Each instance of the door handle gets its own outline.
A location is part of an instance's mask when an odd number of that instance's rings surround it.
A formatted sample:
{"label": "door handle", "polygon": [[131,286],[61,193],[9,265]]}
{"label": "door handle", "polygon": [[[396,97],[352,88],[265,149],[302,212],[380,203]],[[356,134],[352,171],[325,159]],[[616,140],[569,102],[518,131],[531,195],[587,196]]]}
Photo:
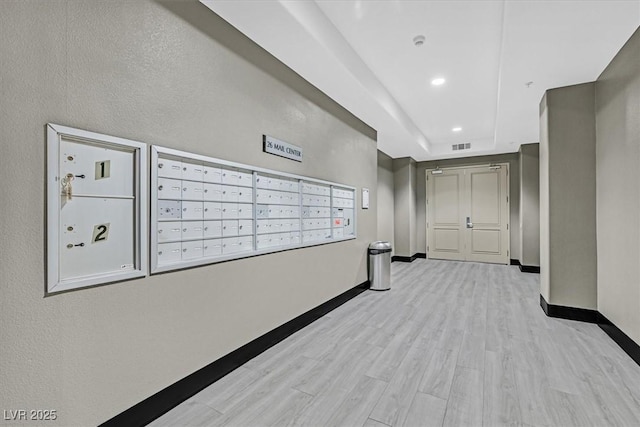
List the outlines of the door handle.
{"label": "door handle", "polygon": [[473,228],[473,224],[470,220],[470,217],[466,217],[466,227],[469,228]]}

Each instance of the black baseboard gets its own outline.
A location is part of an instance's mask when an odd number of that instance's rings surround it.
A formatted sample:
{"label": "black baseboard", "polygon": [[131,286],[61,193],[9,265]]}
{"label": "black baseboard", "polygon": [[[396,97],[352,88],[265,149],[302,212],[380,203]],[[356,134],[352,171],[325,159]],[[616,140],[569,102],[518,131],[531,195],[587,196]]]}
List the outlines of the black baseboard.
{"label": "black baseboard", "polygon": [[369,282],[366,281],[278,327],[257,338],[245,345],[171,385],[130,408],[102,424],[101,427],[131,426],[144,426],[229,373],[266,350],[363,292],[369,288]]}
{"label": "black baseboard", "polygon": [[424,253],[417,253],[413,255],[409,257],[410,256],[393,256],[392,258],[392,262],[398,261],[401,262],[413,262],[415,259],[422,258],[426,259],[428,254]]}
{"label": "black baseboard", "polygon": [[640,366],[640,346],[629,337],[602,314],[598,312],[598,326],[615,342]]}
{"label": "black baseboard", "polygon": [[540,273],[540,267],[538,266],[534,266],[524,265],[520,264],[519,267],[521,272],[530,273]]}
{"label": "black baseboard", "polygon": [[598,323],[598,311],[594,310],[548,304],[542,295],[540,295],[540,305],[547,316],[557,318],[580,321],[591,323]]}
{"label": "black baseboard", "polygon": [[640,346],[597,310],[593,310],[553,305],[548,304],[542,295],[540,295],[540,305],[547,316],[591,323],[595,323],[635,361],[640,366]]}
{"label": "black baseboard", "polygon": [[510,259],[510,265],[514,265],[519,266],[521,265],[519,260],[515,259]]}

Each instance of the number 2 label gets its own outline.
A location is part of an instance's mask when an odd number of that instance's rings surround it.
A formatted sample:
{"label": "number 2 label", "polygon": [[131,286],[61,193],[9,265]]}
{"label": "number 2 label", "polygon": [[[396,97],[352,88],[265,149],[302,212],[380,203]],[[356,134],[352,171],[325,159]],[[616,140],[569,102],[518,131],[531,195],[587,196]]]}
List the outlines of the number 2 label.
{"label": "number 2 label", "polygon": [[110,223],[105,223],[107,224],[103,224],[95,225],[94,227],[92,241],[92,243],[96,243],[104,241],[106,241],[108,237],[109,231]]}

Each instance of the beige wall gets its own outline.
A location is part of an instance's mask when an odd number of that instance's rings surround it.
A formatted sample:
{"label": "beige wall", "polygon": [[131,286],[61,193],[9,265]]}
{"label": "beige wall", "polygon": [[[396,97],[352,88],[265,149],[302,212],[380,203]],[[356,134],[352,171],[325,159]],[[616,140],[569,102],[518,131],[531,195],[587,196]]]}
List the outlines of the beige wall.
{"label": "beige wall", "polygon": [[468,166],[495,163],[509,163],[510,221],[510,258],[515,259],[519,259],[519,252],[520,246],[519,241],[520,237],[517,225],[519,221],[519,166],[517,153],[508,153],[510,154],[470,157],[466,158],[419,162],[416,167],[416,242],[417,252],[426,253],[426,179],[425,170],[437,167],[449,167]]}
{"label": "beige wall", "polygon": [[394,237],[394,183],[393,160],[388,156],[380,151],[378,151],[377,186],[377,240],[389,241],[395,250]]}
{"label": "beige wall", "polygon": [[[376,238],[377,170],[375,132],[235,30],[195,0],[173,1],[5,1],[0,2],[0,91],[3,97],[0,112],[0,197],[4,205],[0,221],[0,290],[0,401],[3,409],[57,409],[59,419],[46,425],[83,426],[97,425],[180,379],[281,324],[366,280],[366,246]],[[44,298],[45,150],[45,125],[47,121],[254,165],[343,183],[371,189],[371,210],[357,210],[358,239],[245,259],[57,295]],[[266,134],[303,146],[305,159],[301,164],[261,152],[261,135]]]}
{"label": "beige wall", "polygon": [[550,300],[550,275],[549,271],[550,259],[549,243],[550,239],[549,232],[550,217],[549,202],[549,132],[548,119],[547,94],[544,94],[540,104],[540,129],[539,160],[540,196],[539,200],[540,208],[540,221],[539,225],[540,229],[540,293],[548,303]]}
{"label": "beige wall", "polygon": [[415,177],[416,163],[413,159],[408,158],[393,159],[394,179],[394,231],[395,255],[407,257],[412,256],[416,253],[417,242],[416,233],[416,181]]}
{"label": "beige wall", "polygon": [[520,238],[520,261],[522,265],[531,266],[540,266],[540,241],[539,172],[539,144],[524,144],[520,146],[519,155],[520,183],[520,216],[519,220]]}
{"label": "beige wall", "polygon": [[640,185],[640,30],[637,30],[597,80],[595,97],[596,122],[597,234],[597,245],[598,253],[597,266],[598,288],[597,292],[598,310],[631,338],[640,344],[640,244]]}
{"label": "beige wall", "polygon": [[543,101],[546,106],[544,138],[541,134],[540,174],[549,182],[542,182],[540,197],[545,200],[541,204],[547,211],[541,215],[541,229],[548,237],[548,246],[545,238],[541,239],[541,271],[541,290],[549,304],[590,309],[597,309],[596,274],[596,214],[595,169],[595,123],[594,106],[595,84],[588,83],[548,90]]}

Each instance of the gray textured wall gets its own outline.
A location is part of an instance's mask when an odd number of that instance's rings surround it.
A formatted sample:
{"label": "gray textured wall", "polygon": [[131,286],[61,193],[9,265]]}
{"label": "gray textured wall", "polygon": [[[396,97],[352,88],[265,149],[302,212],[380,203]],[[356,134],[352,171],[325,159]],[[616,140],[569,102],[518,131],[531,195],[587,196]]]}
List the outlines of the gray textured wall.
{"label": "gray textured wall", "polygon": [[638,166],[640,162],[640,31],[638,29],[596,81],[596,109],[597,245],[598,252],[597,269],[598,284],[597,288],[598,310],[635,341],[640,344],[640,244],[640,227],[639,223],[640,205],[640,170]]}
{"label": "gray textured wall", "polygon": [[519,152],[520,186],[520,218],[519,222],[520,238],[520,260],[521,264],[529,266],[540,266],[540,210],[539,201],[540,197],[539,186],[539,144],[522,144]]}
{"label": "gray textured wall", "polygon": [[378,200],[377,207],[377,216],[378,220],[377,233],[377,239],[391,242],[393,248],[395,249],[394,238],[394,185],[393,160],[388,156],[380,151],[378,151],[377,186],[377,196]]}
{"label": "gray textured wall", "polygon": [[546,123],[545,136],[541,135],[540,148],[540,173],[548,182],[541,182],[541,206],[547,210],[541,212],[541,231],[548,234],[548,246],[545,237],[541,239],[541,291],[550,304],[590,309],[597,309],[596,274],[596,216],[595,139],[594,82],[548,90],[543,101],[546,105]]}
{"label": "gray textured wall", "polygon": [[394,181],[394,231],[395,255],[407,257],[414,255],[416,246],[415,221],[415,205],[416,201],[415,174],[415,168],[416,162],[410,158],[393,159]]}
{"label": "gray textured wall", "polygon": [[518,153],[511,153],[499,155],[480,156],[456,159],[450,159],[434,161],[418,162],[416,168],[416,243],[418,252],[426,253],[426,179],[425,170],[437,167],[453,167],[477,165],[496,163],[509,163],[510,223],[510,258],[515,259],[519,259],[519,233],[517,225],[519,220],[519,174]]}
{"label": "gray textured wall", "polygon": [[[47,425],[88,426],[102,422],[275,327],[366,280],[366,247],[376,236],[377,154],[375,132],[194,0],[150,1],[124,1],[3,0],[0,4],[0,88],[2,103],[0,110],[0,167],[2,211],[0,226],[3,244],[0,248],[0,373],[0,402],[5,409],[57,409],[58,420]],[[371,210],[358,210],[358,239],[344,242],[262,256],[57,295],[44,298],[45,150],[45,125],[47,121],[278,170],[336,181],[371,189]],[[304,147],[305,161],[300,163],[261,153],[261,135],[265,133]]]}
{"label": "gray textured wall", "polygon": [[550,300],[550,288],[549,271],[550,259],[549,242],[550,238],[549,231],[549,175],[548,171],[549,167],[549,131],[547,99],[547,93],[542,98],[540,104],[540,132],[539,155],[540,203],[540,284],[541,287],[540,292],[547,302]]}

